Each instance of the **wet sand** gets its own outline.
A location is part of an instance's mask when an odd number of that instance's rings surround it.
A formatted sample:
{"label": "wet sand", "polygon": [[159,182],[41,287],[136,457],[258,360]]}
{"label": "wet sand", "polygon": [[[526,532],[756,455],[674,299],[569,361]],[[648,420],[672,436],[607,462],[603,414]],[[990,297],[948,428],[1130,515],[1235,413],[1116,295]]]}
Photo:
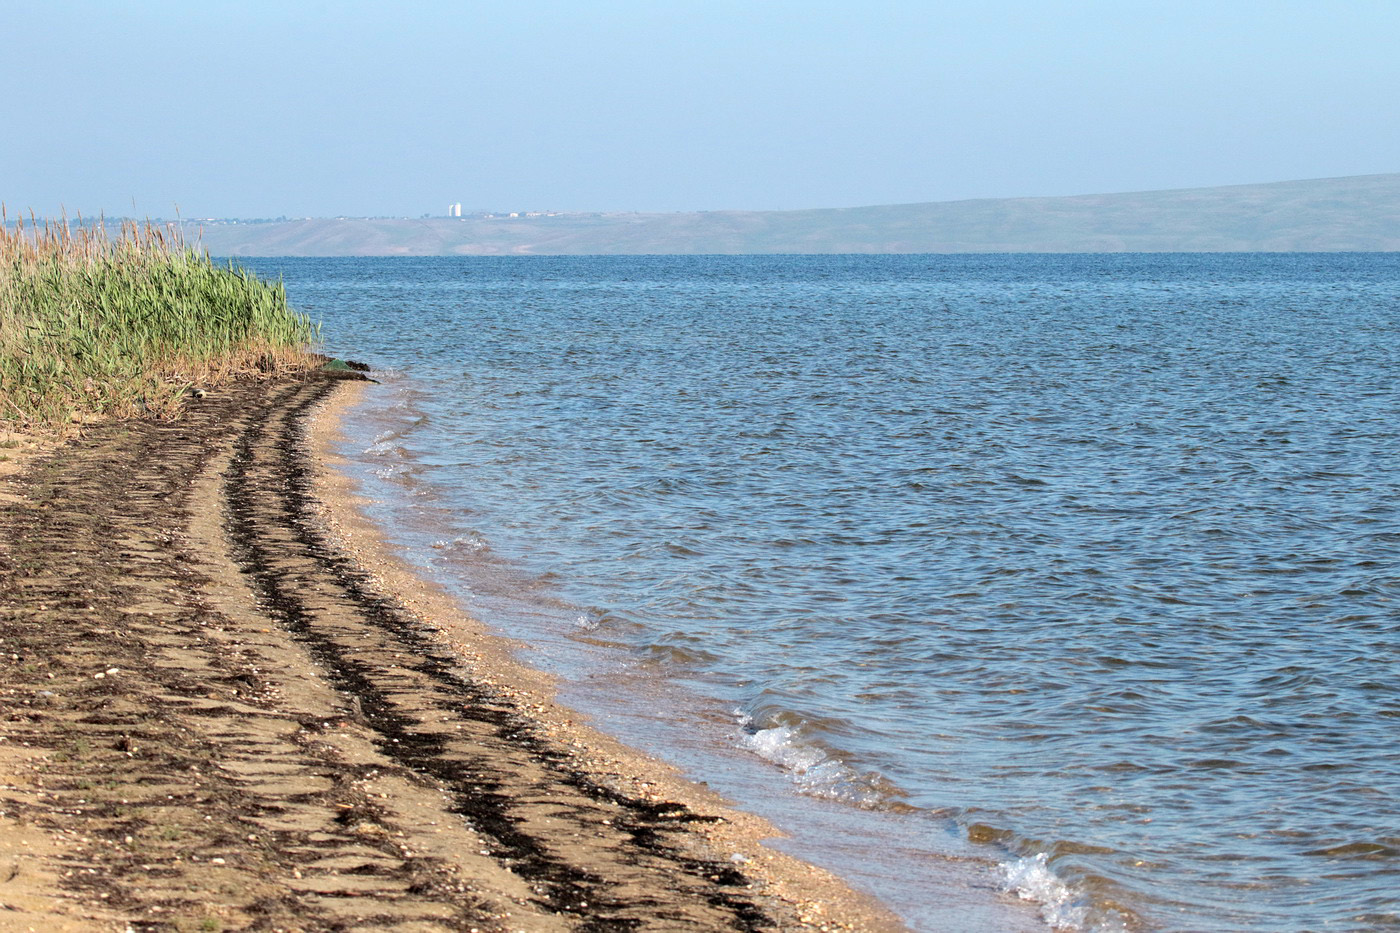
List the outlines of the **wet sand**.
{"label": "wet sand", "polygon": [[338,415],[361,384],[318,377],[211,393],[176,424],[99,425],[0,481],[0,930],[897,930],[897,920],[829,874],[761,845],[774,828],[593,729],[555,702],[548,677],[512,661],[511,644],[487,632],[391,557],[375,528],[358,517],[347,481],[326,466]]}

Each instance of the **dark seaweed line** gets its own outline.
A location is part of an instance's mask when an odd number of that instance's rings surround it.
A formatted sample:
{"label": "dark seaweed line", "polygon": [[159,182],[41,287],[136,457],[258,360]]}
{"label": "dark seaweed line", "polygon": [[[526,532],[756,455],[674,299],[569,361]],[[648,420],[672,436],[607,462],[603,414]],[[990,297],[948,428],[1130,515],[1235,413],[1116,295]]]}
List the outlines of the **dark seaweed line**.
{"label": "dark seaweed line", "polygon": [[[411,720],[397,711],[369,667],[346,656],[344,650],[315,630],[307,610],[270,563],[270,555],[258,535],[253,473],[257,440],[276,429],[278,454],[268,488],[280,490],[278,516],[304,553],[315,560],[357,608],[360,618],[420,660],[402,665],[428,679],[437,693],[452,699],[439,704],[443,710],[491,725],[498,736],[524,748],[568,784],[591,797],[619,805],[632,815],[628,828],[637,845],[672,862],[682,871],[740,888],[750,881],[731,865],[685,858],[662,842],[657,828],[707,819],[673,803],[654,804],[631,798],[597,784],[567,766],[562,756],[534,737],[528,721],[504,709],[484,689],[456,673],[457,660],[444,651],[420,625],[375,591],[363,570],[326,540],[317,528],[309,458],[304,440],[304,417],[334,389],[334,382],[325,381],[301,390],[302,398],[283,408],[281,429],[272,428],[273,410],[255,413],[238,439],[225,480],[225,498],[228,505],[227,531],[236,562],[249,578],[263,607],[312,653],[335,688],[354,699],[364,719],[376,732],[379,751],[415,772],[436,780],[453,795],[454,808],[476,831],[493,840],[495,854],[543,895],[539,903],[550,911],[577,916],[584,930],[617,930],[637,927],[637,920],[580,915],[580,905],[588,903],[590,915],[599,908],[626,908],[599,889],[602,880],[549,855],[533,838],[517,829],[509,798],[482,782],[464,781],[462,763],[442,759],[442,739],[416,731]],[[772,920],[747,897],[717,892],[708,899],[733,913],[735,930],[772,929]]]}

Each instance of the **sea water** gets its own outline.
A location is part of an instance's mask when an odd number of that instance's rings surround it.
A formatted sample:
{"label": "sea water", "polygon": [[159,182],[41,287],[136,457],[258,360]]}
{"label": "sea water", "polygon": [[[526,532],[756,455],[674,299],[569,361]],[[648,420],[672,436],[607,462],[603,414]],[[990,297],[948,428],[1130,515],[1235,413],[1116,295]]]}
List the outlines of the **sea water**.
{"label": "sea water", "polygon": [[562,675],[564,696],[616,731],[785,825],[791,847],[875,892],[917,928],[998,930],[1006,915],[938,912],[951,884],[991,903],[1023,898],[1043,929],[1291,930],[1400,928],[1400,389],[1400,256],[1248,255],[544,257],[256,260],[254,270],[284,276],[293,305],[322,322],[328,350],[372,363],[381,380],[354,418],[345,450],[392,539],[487,623],[524,641],[528,659]]}

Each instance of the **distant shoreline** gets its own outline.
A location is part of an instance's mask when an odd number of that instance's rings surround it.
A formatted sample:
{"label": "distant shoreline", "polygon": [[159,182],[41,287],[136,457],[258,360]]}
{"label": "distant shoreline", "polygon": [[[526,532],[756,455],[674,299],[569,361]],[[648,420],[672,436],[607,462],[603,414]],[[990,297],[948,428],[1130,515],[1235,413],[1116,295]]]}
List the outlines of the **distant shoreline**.
{"label": "distant shoreline", "polygon": [[382,218],[309,218],[248,221],[180,220],[186,238],[218,257],[615,255],[874,254],[1196,252],[1400,252],[1400,173],[1221,187],[1055,197],[1029,197],[782,211],[717,211],[661,213],[510,210],[458,217]]}

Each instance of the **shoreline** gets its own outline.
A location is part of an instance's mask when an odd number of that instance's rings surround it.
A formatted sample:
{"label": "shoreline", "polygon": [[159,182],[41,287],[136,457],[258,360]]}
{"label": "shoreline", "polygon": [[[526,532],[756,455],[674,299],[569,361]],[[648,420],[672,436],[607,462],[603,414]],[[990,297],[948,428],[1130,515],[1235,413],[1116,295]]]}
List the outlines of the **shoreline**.
{"label": "shoreline", "polygon": [[[1017,857],[995,858],[956,839],[942,839],[947,824],[918,811],[857,805],[803,787],[800,774],[743,741],[733,702],[720,702],[694,684],[678,684],[657,670],[639,674],[622,646],[577,637],[569,624],[582,609],[572,604],[549,624],[528,617],[531,607],[500,591],[500,575],[487,581],[479,610],[476,571],[455,561],[434,566],[426,549],[475,533],[453,525],[432,479],[415,478],[410,489],[379,474],[402,463],[412,476],[414,460],[375,456],[382,443],[403,443],[399,422],[385,412],[401,412],[408,381],[399,376],[380,386],[337,394],[331,406],[353,408],[350,417],[337,420],[322,444],[319,462],[332,465],[329,480],[349,496],[343,503],[407,578],[448,600],[448,612],[459,612],[524,678],[539,682],[569,717],[580,717],[612,745],[678,778],[683,784],[767,827],[768,847],[830,872],[844,885],[871,896],[910,929],[1032,933],[1048,929],[1043,901],[1007,881]],[[486,559],[499,575],[504,557],[492,544]],[[410,423],[424,414],[417,409],[405,416]]]}
{"label": "shoreline", "polygon": [[311,378],[214,392],[177,424],[106,425],[37,459],[2,485],[25,501],[0,500],[0,718],[0,906],[0,929],[622,929],[903,929],[897,918],[829,873],[761,845],[779,831],[656,761],[578,721],[578,714],[555,703],[550,678],[513,660],[511,644],[461,613],[446,594],[411,573],[358,511],[351,481],[332,467],[331,442],[356,389]]}

